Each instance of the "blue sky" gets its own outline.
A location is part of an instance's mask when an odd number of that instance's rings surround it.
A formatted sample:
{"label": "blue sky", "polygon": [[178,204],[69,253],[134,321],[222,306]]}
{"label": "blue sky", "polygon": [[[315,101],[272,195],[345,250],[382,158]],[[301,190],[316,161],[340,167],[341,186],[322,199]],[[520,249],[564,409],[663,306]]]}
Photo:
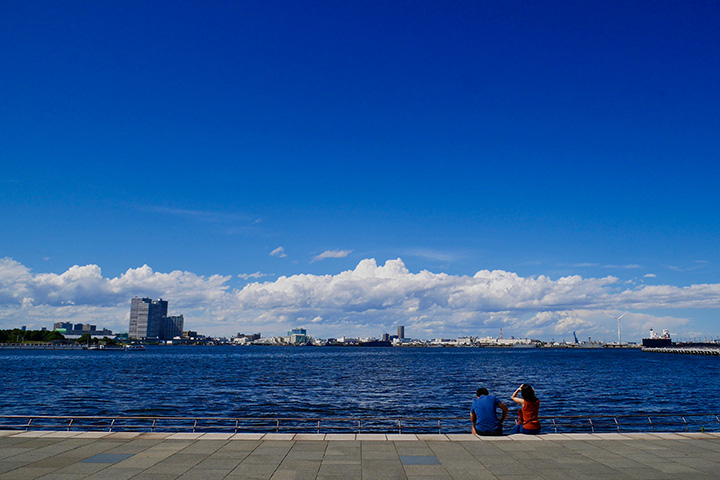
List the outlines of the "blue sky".
{"label": "blue sky", "polygon": [[[419,336],[510,334],[548,339],[578,336],[615,339],[613,315],[627,310],[627,334],[638,339],[649,327],[670,329],[677,337],[717,336],[720,301],[719,213],[720,86],[720,8],[716,2],[605,2],[595,5],[567,2],[324,2],[102,3],[9,2],[0,6],[0,160],[4,169],[0,182],[0,328],[48,325],[57,320],[89,321],[125,331],[131,295],[165,296],[193,329],[215,333],[259,330],[270,336],[303,325],[316,335],[378,335],[403,322]],[[484,281],[525,292],[509,295],[476,291]],[[468,280],[485,270],[504,273],[489,280]],[[458,288],[468,297],[457,307],[453,296]],[[568,293],[563,279],[580,279]]]}

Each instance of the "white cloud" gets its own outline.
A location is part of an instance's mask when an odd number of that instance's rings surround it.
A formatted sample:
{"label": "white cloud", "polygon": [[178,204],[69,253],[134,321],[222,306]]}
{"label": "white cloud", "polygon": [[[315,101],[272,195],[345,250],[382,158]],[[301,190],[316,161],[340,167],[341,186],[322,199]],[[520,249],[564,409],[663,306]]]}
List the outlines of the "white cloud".
{"label": "white cloud", "polygon": [[[332,275],[303,275],[282,276],[272,281],[254,282],[236,290],[227,286],[231,276],[203,276],[183,271],[155,272],[148,265],[130,269],[115,278],[104,277],[98,265],[75,266],[62,273],[35,273],[14,259],[0,259],[0,328],[50,326],[57,320],[92,323],[119,331],[126,331],[130,300],[134,295],[169,300],[171,314],[185,314],[187,327],[207,333],[229,334],[245,330],[260,331],[266,335],[282,333],[299,322],[312,324],[314,336],[378,335],[384,331],[392,331],[397,324],[404,324],[411,335],[421,337],[460,335],[497,335],[502,327],[506,336],[571,339],[573,330],[580,336],[608,340],[616,339],[616,322],[604,314],[630,310],[623,319],[624,339],[639,339],[650,328],[698,329],[689,319],[652,315],[642,310],[675,309],[720,309],[720,284],[705,284],[680,287],[665,285],[626,287],[614,277],[586,278],[577,275],[553,279],[546,276],[522,277],[513,272],[480,270],[473,276],[434,273],[426,270],[411,273],[401,259],[390,260],[379,266],[374,259],[363,259],[355,268]],[[260,278],[263,273],[239,274],[240,278]]]}
{"label": "white cloud", "polygon": [[319,261],[330,258],[343,258],[348,256],[353,250],[326,250],[312,259],[311,263]]}
{"label": "white cloud", "polygon": [[282,258],[287,257],[287,255],[284,250],[284,247],[280,246],[272,251],[269,255],[272,256],[276,256]]}
{"label": "white cloud", "polygon": [[264,278],[262,277],[273,276],[270,274],[261,273],[260,271],[254,273],[248,274],[238,274],[237,277],[244,280],[255,279]]}
{"label": "white cloud", "polygon": [[643,278],[656,278],[656,276],[657,275],[650,273],[643,275]]}
{"label": "white cloud", "polygon": [[[152,212],[200,222],[219,224],[247,223],[251,221],[250,217],[245,214],[221,212],[216,211],[187,209],[171,208],[155,206],[143,206],[141,209]],[[251,224],[259,223],[259,219],[254,219]]]}

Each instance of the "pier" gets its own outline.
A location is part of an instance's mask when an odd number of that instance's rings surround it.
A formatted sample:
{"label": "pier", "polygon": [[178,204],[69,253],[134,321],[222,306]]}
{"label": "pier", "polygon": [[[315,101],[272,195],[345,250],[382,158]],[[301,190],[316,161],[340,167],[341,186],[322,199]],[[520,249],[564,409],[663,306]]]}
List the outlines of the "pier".
{"label": "pier", "polygon": [[0,430],[0,479],[163,479],[255,479],[259,480],[316,479],[360,480],[369,479],[442,479],[455,480],[478,479],[703,479],[714,478],[720,470],[720,433],[634,433],[513,435],[497,437],[480,437],[469,434],[274,434],[108,432]]}
{"label": "pier", "polygon": [[673,347],[657,347],[653,348],[649,347],[643,347],[642,352],[665,353],[699,355],[709,355],[720,356],[720,347],[684,347],[677,346]]}

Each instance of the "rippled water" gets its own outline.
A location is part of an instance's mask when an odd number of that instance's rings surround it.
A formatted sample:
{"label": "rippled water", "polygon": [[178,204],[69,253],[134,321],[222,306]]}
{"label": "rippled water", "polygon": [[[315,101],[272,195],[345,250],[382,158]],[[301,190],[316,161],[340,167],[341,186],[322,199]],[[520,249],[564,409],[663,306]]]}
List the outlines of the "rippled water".
{"label": "rippled water", "polygon": [[533,384],[542,403],[541,415],[612,414],[617,415],[654,412],[706,413],[720,411],[720,357],[644,353],[638,350],[462,349],[403,348],[150,347],[144,352],[0,350],[0,415],[155,415],[252,417],[271,416],[294,417],[418,417],[423,416],[466,417],[477,387],[483,385],[510,405],[510,395],[521,382]]}

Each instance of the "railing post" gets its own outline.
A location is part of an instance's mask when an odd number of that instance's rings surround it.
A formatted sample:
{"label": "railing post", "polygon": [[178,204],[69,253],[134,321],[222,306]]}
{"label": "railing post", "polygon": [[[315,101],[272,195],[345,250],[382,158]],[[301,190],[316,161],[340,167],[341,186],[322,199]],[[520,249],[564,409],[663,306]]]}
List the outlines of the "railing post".
{"label": "railing post", "polygon": [[651,432],[654,432],[654,426],[650,417],[649,416],[647,417],[651,427]]}
{"label": "railing post", "polygon": [[321,425],[321,421],[322,420],[318,419],[317,426],[317,433],[320,434]]}
{"label": "railing post", "polygon": [[154,417],[153,422],[151,426],[151,432],[154,432],[156,423],[157,422],[157,418],[155,418]]}
{"label": "railing post", "polygon": [[194,421],[192,433],[196,433],[197,419],[194,419]]}
{"label": "railing post", "polygon": [[591,428],[591,432],[594,433],[595,433],[594,430],[594,426],[591,418],[588,418]]}
{"label": "railing post", "polygon": [[234,432],[236,435],[239,427],[239,421],[240,420],[236,419],[235,424]]}
{"label": "railing post", "polygon": [[683,417],[685,416],[681,416],[681,418],[683,421],[685,425],[686,431],[687,432],[689,432],[689,427],[687,422],[685,418]]}
{"label": "railing post", "polygon": [[361,433],[361,421],[362,420],[358,419],[358,434]]}
{"label": "railing post", "polygon": [[619,422],[618,422],[616,417],[613,417],[614,420],[616,424],[618,433],[620,433],[620,427]]}
{"label": "railing post", "polygon": [[280,420],[278,419],[276,419],[276,433],[279,433],[280,427]]}
{"label": "railing post", "polygon": [[438,434],[441,434],[441,421],[442,420],[438,419]]}
{"label": "railing post", "polygon": [[401,419],[398,419],[398,433],[401,434],[402,432]]}
{"label": "railing post", "polygon": [[73,423],[74,419],[70,419],[70,422],[69,420],[67,431],[70,431],[71,429],[71,427]]}
{"label": "railing post", "polygon": [[116,419],[113,418],[110,425],[109,430],[109,432],[112,432],[113,427]]}
{"label": "railing post", "polygon": [[31,423],[33,419],[31,417],[28,421],[28,423],[26,425],[26,430],[28,430],[29,431]]}

